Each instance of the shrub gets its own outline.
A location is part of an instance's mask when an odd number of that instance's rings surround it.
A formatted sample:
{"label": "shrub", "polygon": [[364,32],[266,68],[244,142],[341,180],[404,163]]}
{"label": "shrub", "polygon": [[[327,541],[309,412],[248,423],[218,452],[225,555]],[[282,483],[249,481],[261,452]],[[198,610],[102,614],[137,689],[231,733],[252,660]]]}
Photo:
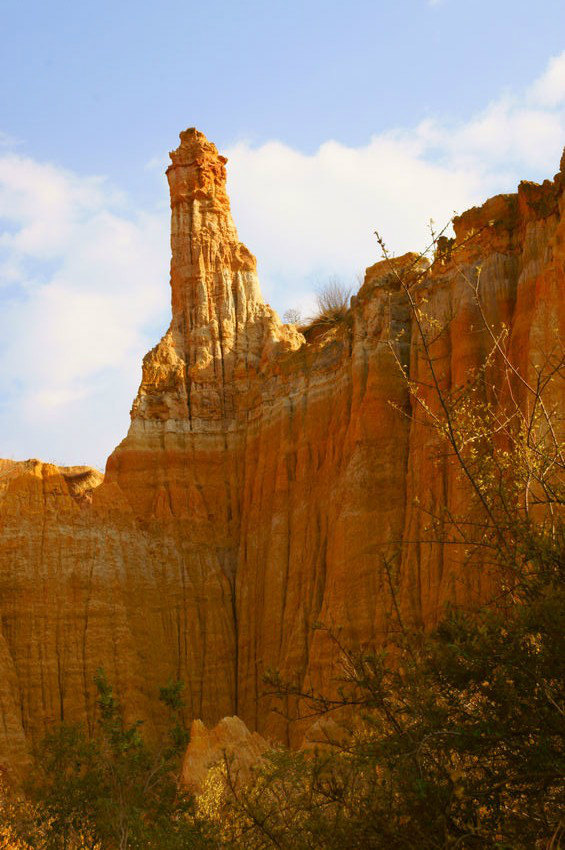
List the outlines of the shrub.
{"label": "shrub", "polygon": [[94,677],[98,695],[98,718],[95,733],[91,738],[80,726],[61,725],[45,737],[37,755],[37,766],[27,786],[27,800],[16,798],[18,805],[12,807],[11,836],[16,847],[44,850],[123,850],[159,848],[159,850],[204,849],[216,846],[212,832],[195,813],[194,801],[178,784],[179,765],[187,743],[187,736],[180,722],[182,703],[182,683],[170,682],[160,690],[160,700],[171,710],[173,722],[167,738],[156,748],[149,747],[142,734],[142,723],[125,724],[119,703],[102,669]]}
{"label": "shrub", "polygon": [[349,307],[349,302],[351,294],[351,288],[346,286],[337,277],[331,277],[328,282],[317,291],[316,296],[316,312],[310,319],[310,325],[333,325],[341,323],[345,320]]}

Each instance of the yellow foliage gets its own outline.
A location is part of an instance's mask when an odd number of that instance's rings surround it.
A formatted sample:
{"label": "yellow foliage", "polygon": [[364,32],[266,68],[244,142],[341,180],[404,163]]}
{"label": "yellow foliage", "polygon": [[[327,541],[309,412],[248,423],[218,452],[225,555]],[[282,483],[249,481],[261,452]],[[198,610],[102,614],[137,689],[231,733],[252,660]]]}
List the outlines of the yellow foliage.
{"label": "yellow foliage", "polygon": [[[52,823],[38,807],[23,796],[12,791],[4,777],[0,776],[0,850],[45,850]],[[96,850],[103,850],[100,844],[93,845],[92,837],[81,833],[74,836],[68,846],[69,850],[82,850],[86,847]],[[19,832],[25,830],[33,844],[18,836]]]}

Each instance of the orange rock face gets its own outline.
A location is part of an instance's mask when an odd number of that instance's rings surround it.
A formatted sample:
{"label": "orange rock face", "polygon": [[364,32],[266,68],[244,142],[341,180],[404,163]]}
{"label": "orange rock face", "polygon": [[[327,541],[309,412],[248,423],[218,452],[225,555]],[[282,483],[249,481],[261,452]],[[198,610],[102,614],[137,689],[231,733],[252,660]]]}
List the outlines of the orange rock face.
{"label": "orange rock face", "polygon": [[[302,732],[281,720],[262,695],[262,676],[267,667],[324,688],[335,675],[336,645],[313,624],[320,622],[341,629],[342,639],[368,644],[381,642],[390,625],[390,603],[381,559],[394,556],[400,565],[402,606],[414,617],[433,624],[446,599],[481,592],[457,572],[461,567],[440,544],[422,544],[422,511],[415,506],[416,498],[431,508],[465,498],[450,472],[434,462],[429,430],[409,421],[410,398],[396,358],[416,377],[424,370],[405,298],[387,263],[371,267],[344,323],[307,340],[262,302],[253,255],[238,241],[225,189],[225,160],[200,132],[184,131],[167,173],[171,190],[172,322],[167,334],[146,357],[128,435],[110,457],[102,484],[91,469],[61,469],[34,461],[0,465],[0,761],[24,767],[32,743],[55,721],[94,721],[93,674],[103,664],[130,718],[143,717],[149,731],[161,723],[157,688],[172,677],[186,681],[187,719],[201,718],[208,725],[235,713],[252,729],[296,744]],[[453,260],[449,248],[426,282],[429,312],[448,327],[436,347],[446,385],[455,386],[484,359],[489,343],[461,273],[481,266],[481,291],[490,323],[509,326],[513,353],[524,371],[556,338],[565,278],[565,175],[543,185],[521,184],[517,195],[498,196],[456,220],[456,243],[463,244],[472,228],[479,233]]]}

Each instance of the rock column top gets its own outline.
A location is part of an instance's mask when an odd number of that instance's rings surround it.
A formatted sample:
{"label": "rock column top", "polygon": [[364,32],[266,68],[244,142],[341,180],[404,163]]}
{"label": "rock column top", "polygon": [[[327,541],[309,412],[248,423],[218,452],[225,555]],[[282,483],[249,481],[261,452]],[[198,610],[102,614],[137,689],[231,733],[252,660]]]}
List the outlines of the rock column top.
{"label": "rock column top", "polygon": [[194,128],[190,128],[180,133],[180,146],[175,150],[170,152],[171,165],[166,169],[171,193],[171,206],[195,199],[213,199],[216,205],[229,213],[229,201],[226,190],[226,170],[227,158],[219,154],[215,145],[207,140],[204,134]]}
{"label": "rock column top", "polygon": [[[170,154],[171,164],[167,170],[171,199],[171,273],[173,324],[178,342],[183,337],[178,351],[194,366],[196,362],[224,356],[235,333],[235,325],[245,324],[253,315],[256,305],[262,303],[256,272],[255,258],[240,242],[232,219],[226,187],[226,157],[220,155],[215,145],[194,127],[180,133],[180,146]],[[196,329],[206,329],[204,335],[191,336]]]}

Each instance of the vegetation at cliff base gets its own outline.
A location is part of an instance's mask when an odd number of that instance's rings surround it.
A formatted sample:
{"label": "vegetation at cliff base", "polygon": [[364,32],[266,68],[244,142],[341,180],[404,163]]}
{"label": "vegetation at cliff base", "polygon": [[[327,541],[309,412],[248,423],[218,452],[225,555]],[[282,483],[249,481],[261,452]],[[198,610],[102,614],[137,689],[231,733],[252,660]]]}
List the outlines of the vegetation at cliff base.
{"label": "vegetation at cliff base", "polygon": [[[304,711],[325,718],[349,708],[349,719],[319,724],[318,747],[304,751],[273,750],[259,767],[251,784],[241,786],[227,761],[222,770],[228,790],[215,812],[228,848],[312,848],[388,848],[430,850],[444,848],[490,848],[513,850],[559,847],[563,834],[565,760],[562,686],[565,654],[563,590],[546,573],[529,582],[513,611],[450,612],[437,630],[427,637],[413,633],[400,636],[393,649],[370,655],[342,651],[349,671],[334,699],[302,693]],[[285,692],[284,683],[272,681],[278,691]],[[300,694],[287,686],[286,693]]]}
{"label": "vegetation at cliff base", "polygon": [[98,696],[98,721],[95,734],[91,737],[79,726],[61,725],[45,738],[36,757],[37,766],[25,788],[25,795],[10,795],[6,786],[0,791],[0,823],[4,822],[4,836],[0,830],[0,848],[20,850],[122,850],[138,848],[171,848],[205,848],[210,846],[212,827],[195,816],[193,798],[182,790],[178,782],[179,764],[189,738],[181,723],[182,683],[173,681],[161,689],[160,699],[170,711],[171,723],[167,738],[157,747],[150,747],[144,739],[141,723],[125,724],[119,703],[103,670],[99,670],[95,679]]}

